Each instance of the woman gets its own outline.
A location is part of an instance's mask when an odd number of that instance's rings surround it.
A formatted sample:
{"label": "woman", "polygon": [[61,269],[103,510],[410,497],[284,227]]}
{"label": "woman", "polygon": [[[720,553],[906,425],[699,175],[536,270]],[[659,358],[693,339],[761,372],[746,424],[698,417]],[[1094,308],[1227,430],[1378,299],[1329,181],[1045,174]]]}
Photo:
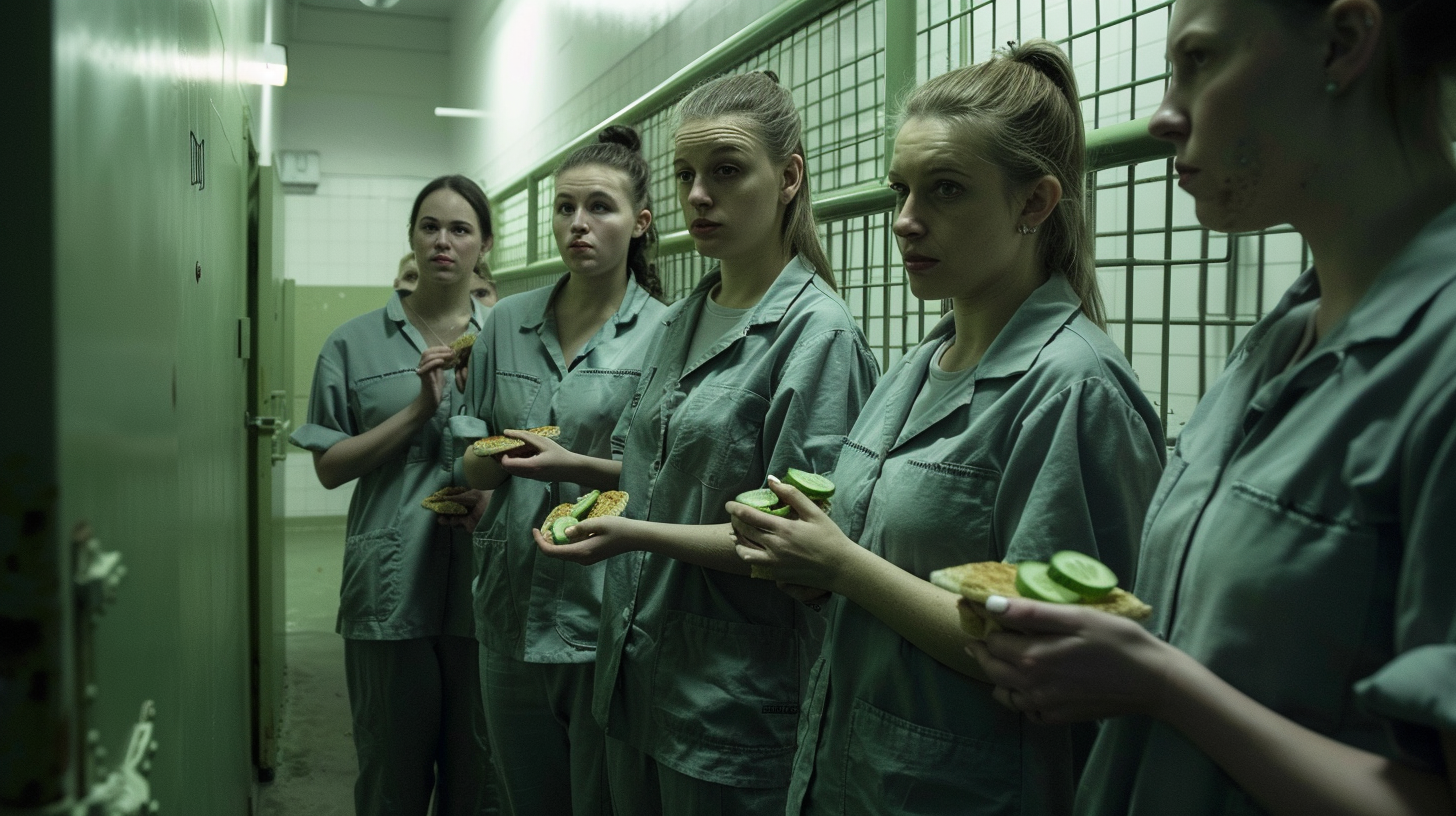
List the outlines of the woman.
{"label": "woman", "polygon": [[[601,132],[598,143],[580,148],[556,170],[552,232],[569,273],[552,285],[502,300],[487,320],[474,349],[468,404],[471,416],[451,420],[460,438],[480,437],[504,429],[559,425],[563,445],[590,456],[611,456],[611,432],[635,390],[650,339],[666,309],[649,251],[656,239],[651,212],[649,171],[634,130],[616,125]],[[610,814],[604,763],[604,737],[590,710],[604,566],[580,567],[541,556],[530,533],[557,503],[574,502],[586,491],[576,484],[512,478],[491,458],[465,451],[464,470],[471,487],[496,491],[477,534],[476,633],[480,641],[480,672],[491,741],[510,811],[521,816]]]}
{"label": "woman", "polygon": [[419,276],[419,270],[414,253],[410,251],[402,256],[397,266],[397,275],[392,284],[394,290],[408,294],[413,292],[418,284]]}
{"label": "woman", "polygon": [[1072,66],[1057,47],[1042,39],[930,80],[908,97],[888,177],[899,199],[893,225],[913,294],[921,300],[952,299],[954,310],[880,382],[846,443],[837,468],[831,517],[786,483],[772,486],[799,516],[780,518],[731,502],[742,558],[784,582],[832,591],[825,645],[804,713],[788,812],[809,814],[897,812],[960,814],[1065,813],[1071,806],[1079,752],[1091,735],[1043,726],[998,707],[974,662],[966,654],[953,594],[927,582],[930,571],[964,562],[1046,560],[1059,549],[1086,551],[1127,576],[1133,569],[1137,530],[1162,467],[1161,424],[1122,354],[1100,328],[1102,310],[1083,211],[1084,139]]}
{"label": "woman", "polygon": [[607,732],[609,781],[616,811],[630,814],[778,813],[784,806],[804,671],[817,648],[804,608],[765,582],[752,580],[733,548],[724,502],[788,466],[827,473],[878,374],[865,340],[837,294],[814,226],[797,110],[772,73],[723,76],[692,91],[677,108],[673,166],[680,196],[698,252],[721,262],[686,298],[670,307],[613,443],[621,461],[587,457],[539,439],[540,455],[502,460],[511,473],[628,491],[627,518],[597,518],[567,528],[570,544],[556,546],[537,534],[538,545],[549,555],[585,563],[608,560],[593,712]]}
{"label": "woman", "polygon": [[1180,185],[1193,195],[1201,224],[1237,233],[1289,222],[1307,240],[1315,263],[1241,343],[1181,434],[1146,522],[1136,592],[1154,607],[1153,631],[1081,609],[993,598],[982,611],[1023,634],[998,635],[973,648],[1005,703],[1053,722],[1114,715],[1099,734],[1077,801],[1083,813],[1452,813],[1456,755],[1456,552],[1449,533],[1456,492],[1456,168],[1452,162],[1451,68],[1456,52],[1452,3],[1394,0],[1180,0],[1169,23],[1171,81],[1150,130],[1176,146]]}
{"label": "woman", "polygon": [[[329,490],[358,478],[349,508],[338,630],[344,636],[347,679],[360,774],[354,790],[359,814],[425,814],[433,793],[438,814],[476,814],[494,810],[492,778],[482,716],[469,600],[471,564],[468,530],[440,523],[420,500],[452,483],[452,442],[447,423],[457,401],[447,375],[455,355],[449,345],[463,334],[478,332],[484,315],[469,295],[471,275],[492,237],[489,208],[479,186],[463,176],[443,176],[427,184],[414,201],[408,237],[421,274],[413,294],[396,291],[385,307],[344,323],[325,343],[315,371],[307,422],[291,436],[292,443],[312,451],[318,479]],[[451,496],[479,517],[479,492]]]}

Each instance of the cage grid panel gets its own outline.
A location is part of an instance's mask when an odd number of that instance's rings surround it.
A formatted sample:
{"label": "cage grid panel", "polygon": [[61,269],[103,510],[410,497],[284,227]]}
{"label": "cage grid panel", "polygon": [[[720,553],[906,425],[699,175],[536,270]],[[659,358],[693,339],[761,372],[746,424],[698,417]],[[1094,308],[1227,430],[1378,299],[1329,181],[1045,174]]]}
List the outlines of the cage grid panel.
{"label": "cage grid panel", "polygon": [[[1191,198],[1177,189],[1171,159],[1091,172],[1087,190],[1098,276],[1107,310],[1109,334],[1132,362],[1172,441],[1236,344],[1309,262],[1307,246],[1287,227],[1230,237],[1199,226]],[[1066,50],[1076,72],[1084,121],[1089,131],[1154,113],[1170,78],[1164,57],[1164,35],[1173,0],[917,0],[917,81],[986,59],[1009,42],[1045,36]],[[884,125],[902,100],[885,99],[885,0],[850,0],[795,30],[738,66],[735,71],[772,69],[792,94],[804,120],[807,163],[816,198],[882,178]],[[883,368],[893,364],[941,318],[941,302],[920,302],[910,293],[894,242],[891,212],[821,223],[820,231],[846,300]],[[653,176],[652,193],[659,233],[669,234],[686,228],[672,171],[672,112],[670,106],[636,123]],[[524,194],[503,203],[495,257],[498,268],[525,262]],[[714,263],[691,251],[661,256],[656,261],[669,300],[684,296]],[[539,253],[551,258],[549,180],[539,181]]]}

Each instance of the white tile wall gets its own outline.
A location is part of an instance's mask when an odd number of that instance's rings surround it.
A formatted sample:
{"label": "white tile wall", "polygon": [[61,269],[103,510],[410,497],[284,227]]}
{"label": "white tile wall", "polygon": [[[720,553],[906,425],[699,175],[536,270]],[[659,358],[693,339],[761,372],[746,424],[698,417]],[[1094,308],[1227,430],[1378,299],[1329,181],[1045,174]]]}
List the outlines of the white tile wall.
{"label": "white tile wall", "polygon": [[306,517],[341,517],[346,515],[356,482],[352,481],[333,490],[327,490],[320,483],[314,471],[311,452],[291,450],[285,463],[286,494],[285,505],[285,514],[287,518]]}
{"label": "white tile wall", "polygon": [[301,286],[332,286],[389,285],[394,279],[399,258],[408,251],[407,226],[412,201],[429,178],[349,176],[325,174],[316,193],[285,195],[285,270]]}

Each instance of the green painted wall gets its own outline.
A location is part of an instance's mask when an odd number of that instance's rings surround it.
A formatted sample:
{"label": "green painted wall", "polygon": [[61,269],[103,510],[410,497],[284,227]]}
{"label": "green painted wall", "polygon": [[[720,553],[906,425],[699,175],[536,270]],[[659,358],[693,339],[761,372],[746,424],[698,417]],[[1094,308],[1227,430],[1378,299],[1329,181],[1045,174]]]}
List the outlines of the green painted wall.
{"label": "green painted wall", "polygon": [[331,287],[297,285],[294,297],[294,380],[292,388],[292,427],[297,428],[305,421],[315,364],[325,341],[336,328],[352,318],[384,306],[392,294],[390,286]]}

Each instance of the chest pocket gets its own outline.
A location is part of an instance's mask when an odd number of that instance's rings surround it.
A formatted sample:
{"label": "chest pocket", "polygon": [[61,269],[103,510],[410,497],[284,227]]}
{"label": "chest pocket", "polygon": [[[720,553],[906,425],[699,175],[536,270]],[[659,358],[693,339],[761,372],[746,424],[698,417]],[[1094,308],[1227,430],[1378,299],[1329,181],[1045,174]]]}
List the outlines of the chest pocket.
{"label": "chest pocket", "polygon": [[[1392,646],[1389,639],[1396,567],[1381,550],[1375,527],[1330,520],[1244,482],[1236,482],[1209,505],[1187,567],[1171,640],[1203,662],[1218,666],[1219,673],[1255,699],[1309,727],[1333,730],[1346,720],[1351,704],[1352,684],[1388,659]],[[1238,530],[1237,536],[1213,534],[1210,530]]]}
{"label": "chest pocket", "polygon": [[[413,369],[405,369],[400,371],[364,378],[357,382],[352,392],[355,402],[354,409],[361,424],[361,433],[379,425],[408,406],[420,393],[421,381]],[[430,452],[437,449],[439,440],[439,427],[434,423],[426,423],[412,437],[407,455],[407,462],[418,462],[428,459]],[[447,389],[454,387],[447,383]]]}
{"label": "chest pocket", "polygon": [[969,465],[892,457],[887,461],[877,485],[866,522],[866,537],[872,550],[923,579],[931,571],[951,565],[974,561],[999,560],[1005,556],[994,537],[993,515],[1000,476],[994,471]]}
{"label": "chest pocket", "polygon": [[728,386],[706,383],[696,386],[669,421],[669,439],[667,465],[713,489],[731,489],[741,485],[748,475],[763,468],[761,442],[768,401],[753,392]]}
{"label": "chest pocket", "polygon": [[496,396],[490,423],[492,432],[497,433],[506,428],[526,429],[535,425],[530,418],[541,388],[541,380],[537,376],[506,370],[498,370],[495,376]]}
{"label": "chest pocket", "polygon": [[419,394],[421,386],[419,377],[412,368],[359,379],[351,390],[355,403],[354,407],[361,424],[360,433],[365,432],[379,425],[409,405]]}
{"label": "chest pocket", "polygon": [[592,456],[605,457],[611,454],[611,437],[623,412],[629,408],[641,372],[629,369],[576,369],[563,383],[555,398],[555,414],[567,427],[562,430],[569,438],[562,440],[565,446],[576,452]]}

